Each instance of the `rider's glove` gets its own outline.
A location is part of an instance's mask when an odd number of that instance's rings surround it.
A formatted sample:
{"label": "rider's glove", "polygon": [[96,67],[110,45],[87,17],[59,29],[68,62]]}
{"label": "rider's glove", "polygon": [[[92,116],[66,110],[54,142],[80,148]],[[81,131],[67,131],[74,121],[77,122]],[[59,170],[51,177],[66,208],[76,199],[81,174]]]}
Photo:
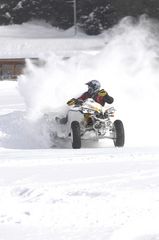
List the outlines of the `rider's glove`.
{"label": "rider's glove", "polygon": [[83,102],[83,100],[79,99],[72,98],[72,99],[67,102],[67,103],[69,106],[76,105],[81,105]]}
{"label": "rider's glove", "polygon": [[107,95],[107,92],[103,89],[101,89],[98,93],[99,96],[103,97]]}
{"label": "rider's glove", "polygon": [[74,105],[77,103],[77,99],[73,98],[72,99],[67,102],[67,103],[69,106]]}

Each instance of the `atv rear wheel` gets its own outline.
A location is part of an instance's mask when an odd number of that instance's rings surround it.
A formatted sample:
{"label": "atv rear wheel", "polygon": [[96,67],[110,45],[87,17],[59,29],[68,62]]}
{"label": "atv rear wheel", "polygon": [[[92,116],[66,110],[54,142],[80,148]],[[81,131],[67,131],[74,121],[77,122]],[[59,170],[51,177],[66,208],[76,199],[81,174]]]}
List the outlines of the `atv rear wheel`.
{"label": "atv rear wheel", "polygon": [[117,147],[123,147],[125,142],[125,135],[124,128],[123,124],[121,120],[118,120],[114,121],[114,133],[115,131],[114,145]]}
{"label": "atv rear wheel", "polygon": [[78,121],[74,121],[71,123],[72,141],[72,148],[76,149],[80,149],[81,147],[81,141],[80,130],[80,126]]}

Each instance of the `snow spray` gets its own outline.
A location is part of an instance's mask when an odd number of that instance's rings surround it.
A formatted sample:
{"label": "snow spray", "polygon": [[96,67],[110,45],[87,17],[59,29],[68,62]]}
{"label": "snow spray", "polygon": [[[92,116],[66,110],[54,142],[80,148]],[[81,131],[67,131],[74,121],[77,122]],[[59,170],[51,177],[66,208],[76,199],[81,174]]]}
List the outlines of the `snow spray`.
{"label": "snow spray", "polygon": [[[126,136],[126,145],[141,146],[158,144],[159,120],[159,116],[157,108],[157,102],[159,102],[159,62],[158,53],[159,49],[158,36],[159,30],[158,23],[143,17],[137,22],[134,22],[132,18],[128,17],[123,19],[120,23],[107,31],[102,35],[105,47],[94,54],[94,49],[90,51],[72,53],[66,58],[53,53],[48,57],[44,59],[45,63],[42,67],[35,66],[28,60],[25,74],[19,77],[19,90],[25,101],[28,114],[30,118],[37,119],[47,111],[57,112],[67,111],[66,103],[70,98],[79,96],[82,93],[87,90],[85,83],[93,79],[99,80],[102,86],[110,95],[114,97],[114,106],[117,110],[118,116],[124,123]],[[81,46],[85,40],[81,38]]]}

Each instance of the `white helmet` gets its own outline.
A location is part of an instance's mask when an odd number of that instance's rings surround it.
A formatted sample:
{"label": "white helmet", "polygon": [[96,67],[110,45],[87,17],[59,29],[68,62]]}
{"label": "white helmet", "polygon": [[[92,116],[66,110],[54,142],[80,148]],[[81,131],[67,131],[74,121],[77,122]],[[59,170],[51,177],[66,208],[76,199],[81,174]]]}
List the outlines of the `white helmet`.
{"label": "white helmet", "polygon": [[88,91],[91,95],[92,94],[98,91],[99,89],[100,91],[101,86],[100,82],[97,80],[92,80],[87,83],[85,84],[88,85]]}

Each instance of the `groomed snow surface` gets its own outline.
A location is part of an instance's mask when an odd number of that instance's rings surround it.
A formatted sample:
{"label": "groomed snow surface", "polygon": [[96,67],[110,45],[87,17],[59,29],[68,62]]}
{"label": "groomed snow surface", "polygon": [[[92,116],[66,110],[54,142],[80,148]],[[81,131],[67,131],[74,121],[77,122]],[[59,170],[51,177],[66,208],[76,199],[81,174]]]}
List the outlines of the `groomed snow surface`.
{"label": "groomed snow surface", "polygon": [[[51,30],[48,25],[37,26],[41,35],[44,31],[46,38],[46,53],[38,40],[36,46],[36,52],[42,50],[42,58],[45,62],[44,66],[38,67],[28,61],[24,74],[18,78],[18,81],[0,81],[0,240],[53,240],[159,240],[159,144],[158,140],[159,124],[158,106],[159,98],[158,93],[159,89],[158,34],[157,24],[144,18],[135,26],[128,17],[119,24],[99,37],[100,47],[89,41],[89,48],[85,48],[88,39],[83,36],[78,38],[80,49],[71,50],[70,46],[66,49],[67,45],[64,39],[59,42],[50,36]],[[54,116],[58,115],[62,116],[68,111],[65,103],[68,99],[77,96],[86,89],[84,83],[92,79],[99,79],[104,87],[115,100],[113,105],[117,110],[117,115],[124,123],[126,135],[126,142],[124,148],[115,148],[111,140],[103,140],[97,143],[82,143],[82,149],[77,150],[71,149],[70,143],[50,141],[48,127],[43,117],[45,113],[52,112]],[[26,26],[12,26],[12,28],[0,27],[2,46],[0,46],[0,54],[2,58],[7,51],[9,56],[15,56],[16,52],[12,44],[13,36],[22,50],[20,32],[24,31],[25,51],[28,57],[32,52],[32,47],[29,52],[28,37]],[[47,35],[52,44],[56,43],[61,50],[60,54],[52,48],[48,54]],[[31,34],[29,44],[37,40]],[[33,29],[37,27],[28,25]],[[62,49],[62,43],[66,46]],[[57,127],[53,124],[53,128]]]}

